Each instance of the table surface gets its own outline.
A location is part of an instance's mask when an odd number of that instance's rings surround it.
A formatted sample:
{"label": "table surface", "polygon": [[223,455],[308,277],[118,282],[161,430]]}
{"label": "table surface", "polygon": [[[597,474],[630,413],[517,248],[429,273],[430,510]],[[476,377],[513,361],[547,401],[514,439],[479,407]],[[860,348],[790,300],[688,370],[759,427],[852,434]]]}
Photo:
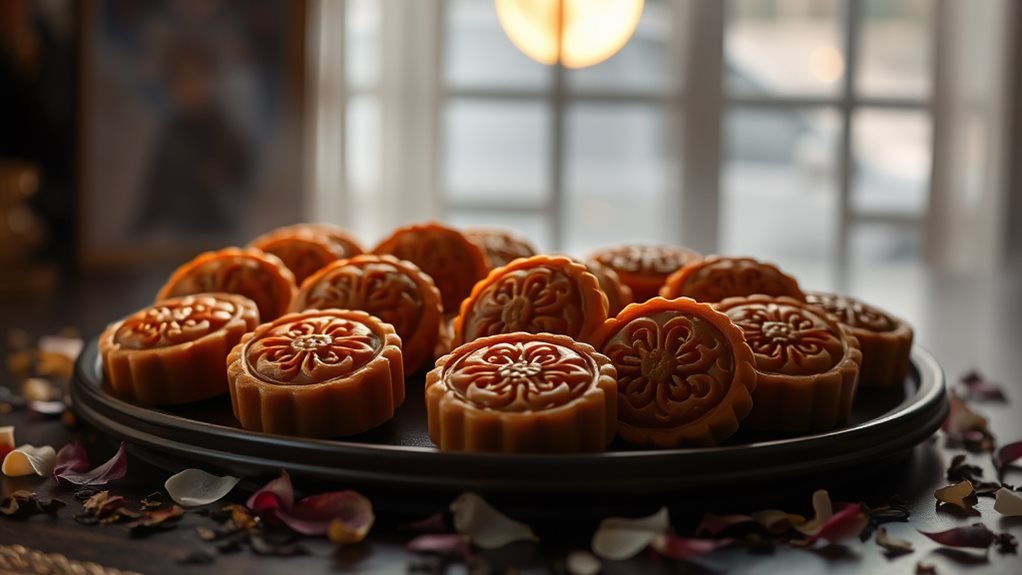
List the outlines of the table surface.
{"label": "table surface", "polygon": [[[890,534],[914,542],[915,552],[888,559],[872,540],[804,549],[780,546],[770,554],[754,554],[743,548],[723,549],[690,562],[675,562],[644,553],[627,562],[604,562],[603,573],[914,573],[918,562],[936,565],[938,573],[1022,573],[1021,556],[995,553],[948,553],[916,531],[936,531],[981,521],[995,531],[1007,531],[1022,538],[1022,518],[1002,518],[992,508],[993,499],[981,498],[977,507],[982,516],[967,517],[936,510],[932,492],[945,484],[944,471],[951,458],[962,451],[946,448],[940,433],[892,467],[854,475],[836,474],[809,486],[795,484],[713,498],[684,492],[657,502],[645,501],[636,504],[635,515],[653,512],[660,503],[669,506],[678,533],[689,534],[702,512],[739,513],[774,507],[811,516],[810,498],[813,488],[829,488],[834,500],[861,501],[877,506],[896,493],[907,501],[912,513],[911,522],[887,524]],[[974,408],[990,418],[992,431],[1002,444],[1021,439],[1022,365],[1022,273],[1004,272],[984,276],[936,274],[913,266],[873,267],[858,269],[843,285],[818,282],[809,289],[834,289],[855,295],[900,314],[916,326],[916,341],[931,351],[944,368],[950,385],[973,368],[1005,386],[1009,403],[980,403]],[[340,549],[324,540],[302,540],[310,555],[290,558],[257,557],[247,550],[218,556],[215,564],[180,566],[175,559],[200,546],[192,526],[213,524],[196,514],[187,514],[179,528],[133,540],[122,525],[84,527],[69,518],[79,507],[67,488],[56,488],[49,478],[0,478],[0,495],[24,488],[61,497],[70,504],[56,520],[38,515],[25,521],[0,520],[0,544],[16,544],[114,568],[149,573],[235,573],[324,572],[401,573],[424,567],[423,559],[403,547],[415,535],[399,527],[409,516],[385,501],[373,500],[378,509],[394,509],[381,514],[367,542]],[[0,301],[0,332],[19,327],[36,336],[50,334],[65,326],[75,326],[87,337],[98,333],[108,321],[148,304],[169,270],[153,269],[131,273],[83,275],[65,279],[63,287],[50,294]],[[552,506],[548,517],[533,517],[529,522],[542,541],[479,553],[480,563],[494,571],[564,572],[563,561],[569,551],[587,549],[598,517],[571,517]],[[18,442],[61,446],[75,439],[83,441],[98,460],[111,453],[116,444],[84,426],[68,430],[60,422],[24,412],[0,416],[0,425],[16,425]],[[128,476],[110,487],[117,493],[135,500],[159,488],[169,473],[132,458]],[[994,477],[988,456],[969,454],[969,461],[983,467],[986,478]],[[1010,483],[1022,483],[1022,471],[1005,478]],[[415,514],[432,505],[442,511],[443,500],[415,509]],[[6,372],[1,383],[15,385]],[[454,564],[447,572],[465,572]],[[501,510],[515,516],[513,507]],[[245,494],[231,494],[236,502]]]}

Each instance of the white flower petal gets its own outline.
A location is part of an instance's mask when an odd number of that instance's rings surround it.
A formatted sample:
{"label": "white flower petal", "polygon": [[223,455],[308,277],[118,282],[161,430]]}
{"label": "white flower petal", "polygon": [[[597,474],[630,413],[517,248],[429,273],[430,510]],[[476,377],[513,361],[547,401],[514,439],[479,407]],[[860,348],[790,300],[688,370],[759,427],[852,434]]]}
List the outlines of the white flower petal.
{"label": "white flower petal", "polygon": [[669,529],[670,524],[668,511],[666,507],[662,507],[659,511],[650,516],[637,519],[631,519],[614,517],[603,520],[594,534],[592,542],[593,552],[598,556],[605,559],[620,560],[633,557],[647,547],[655,538]]}
{"label": "white flower petal", "polygon": [[1004,516],[1013,517],[1022,516],[1022,493],[1011,490],[1003,487],[996,492],[996,497],[994,506],[994,510]]}
{"label": "white flower petal", "polygon": [[239,478],[231,476],[219,477],[198,469],[187,469],[168,478],[165,483],[165,488],[172,499],[181,506],[190,507],[205,505],[219,500],[228,494],[235,486],[239,482]]}
{"label": "white flower petal", "polygon": [[566,559],[566,569],[569,574],[574,575],[595,575],[599,573],[602,568],[602,564],[600,560],[589,552],[583,551],[574,551],[569,553]]}
{"label": "white flower petal", "polygon": [[476,493],[464,493],[454,500],[450,506],[453,516],[454,527],[456,531],[468,537],[476,547],[487,549],[498,548],[513,542],[522,540],[539,541],[529,526],[509,518],[495,509]]}
{"label": "white flower petal", "polygon": [[56,452],[52,447],[48,446],[37,447],[25,444],[7,454],[2,465],[2,471],[4,475],[12,477],[23,476],[34,474],[41,476],[47,476],[51,474],[56,462]]}
{"label": "white flower petal", "polygon": [[0,448],[15,449],[14,426],[0,426]]}

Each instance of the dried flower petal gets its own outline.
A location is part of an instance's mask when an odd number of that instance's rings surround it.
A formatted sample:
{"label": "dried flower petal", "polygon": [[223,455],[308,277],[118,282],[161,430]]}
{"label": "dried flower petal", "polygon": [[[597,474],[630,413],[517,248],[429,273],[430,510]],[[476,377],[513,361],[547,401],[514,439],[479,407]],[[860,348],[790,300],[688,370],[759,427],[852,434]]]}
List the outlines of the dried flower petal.
{"label": "dried flower petal", "polygon": [[998,449],[994,457],[994,463],[997,469],[999,475],[1003,477],[1006,468],[1022,458],[1022,441],[1017,441],[1004,445]]}
{"label": "dried flower petal", "polygon": [[970,481],[966,480],[955,484],[938,489],[934,492],[934,496],[940,504],[949,505],[963,512],[968,513],[975,512],[974,507],[978,501],[976,496],[974,487]]}
{"label": "dried flower petal", "polygon": [[85,450],[77,441],[63,446],[57,454],[55,466],[53,471],[54,479],[59,482],[58,474],[66,472],[85,472],[91,468],[90,458]]}
{"label": "dried flower petal", "polygon": [[877,529],[875,537],[875,542],[886,550],[890,554],[898,554],[913,552],[913,546],[911,542],[906,540],[901,539],[890,536],[885,528],[881,527]]}
{"label": "dried flower petal", "polygon": [[948,530],[937,532],[928,532],[920,531],[920,533],[926,536],[939,544],[950,547],[962,547],[984,549],[989,548],[994,541],[995,534],[981,523],[977,523],[970,526],[953,528]]}
{"label": "dried flower petal", "polygon": [[591,545],[593,552],[602,559],[621,560],[631,558],[647,547],[658,536],[668,531],[670,526],[669,513],[667,507],[663,507],[654,514],[643,518],[634,519],[615,517],[604,519],[594,534]]}
{"label": "dried flower petal", "polygon": [[1007,400],[1003,387],[995,383],[991,382],[981,375],[976,372],[971,372],[962,378],[961,383],[966,387],[969,397],[1003,402]]}
{"label": "dried flower petal", "polygon": [[656,536],[649,546],[659,553],[666,557],[678,560],[685,560],[704,555],[724,546],[732,544],[735,540],[731,538],[710,539],[694,538],[683,538],[668,532]]}
{"label": "dried flower petal", "polygon": [[949,399],[950,411],[942,427],[951,439],[962,440],[965,433],[971,431],[988,432],[988,419],[972,411],[964,400],[955,393],[949,393]]}
{"label": "dried flower petal", "polygon": [[144,511],[157,509],[163,506],[164,501],[162,492],[157,491],[150,494],[140,500],[140,508]]}
{"label": "dried flower petal", "polygon": [[799,525],[805,524],[806,520],[802,515],[790,514],[783,511],[770,509],[752,513],[751,515],[754,520],[765,528],[770,534],[782,534]]}
{"label": "dried flower petal", "polygon": [[994,505],[994,510],[1004,516],[1015,517],[1022,516],[1022,493],[1003,488],[996,491],[996,497]]}
{"label": "dried flower petal", "polygon": [[695,531],[696,535],[716,535],[732,527],[739,525],[754,523],[756,522],[752,516],[736,514],[728,515],[717,515],[709,513],[704,513],[700,522]]}
{"label": "dried flower petal", "polygon": [[456,498],[450,505],[455,530],[460,533],[469,537],[473,544],[484,549],[498,548],[513,542],[525,540],[538,541],[536,536],[528,525],[512,519],[496,510],[480,496],[474,493],[464,493]]}
{"label": "dried flower petal", "polygon": [[10,477],[16,477],[34,474],[45,477],[53,471],[56,460],[56,452],[51,446],[36,446],[25,444],[11,451],[5,456],[1,467],[3,474]]}
{"label": "dried flower petal", "polygon": [[171,498],[177,503],[185,507],[192,507],[204,505],[220,500],[230,492],[239,483],[239,478],[231,476],[219,477],[198,469],[186,469],[174,475],[167,479],[164,486]]}
{"label": "dried flower petal", "polygon": [[22,519],[38,514],[56,515],[57,511],[66,505],[62,500],[54,498],[39,498],[38,494],[19,489],[0,502],[0,515],[14,519]]}
{"label": "dried flower petal", "polygon": [[294,503],[294,490],[288,473],[282,468],[280,477],[269,482],[247,500],[246,507],[258,515],[281,508],[290,509]]}
{"label": "dried flower petal", "polygon": [[999,553],[1006,554],[1017,554],[1018,542],[1013,534],[1005,532],[1006,533],[1000,533],[995,536],[994,545]]}
{"label": "dried flower petal", "polygon": [[[355,491],[345,490],[307,497],[297,502],[291,509],[277,508],[277,515],[287,526],[299,533],[306,535],[322,535],[331,534],[341,540],[331,539],[337,542],[344,542],[348,543],[360,541],[367,534],[375,519],[372,506],[368,499]],[[343,541],[346,536],[349,540]]]}
{"label": "dried flower petal", "polygon": [[827,521],[833,516],[833,509],[829,494],[826,490],[818,490],[813,493],[812,500],[813,507],[815,514],[814,518],[800,525],[794,526],[798,531],[806,535],[816,535]]}
{"label": "dried flower petal", "polygon": [[167,508],[154,510],[145,512],[142,517],[128,524],[127,526],[132,537],[144,536],[157,531],[165,530],[174,528],[183,515],[185,510],[180,507],[176,505]]}
{"label": "dried flower petal", "polygon": [[926,563],[920,561],[916,563],[915,572],[916,575],[937,575],[937,570],[935,565]]}
{"label": "dried flower petal", "polygon": [[418,536],[413,539],[406,544],[406,548],[410,551],[418,553],[426,553],[444,555],[458,555],[465,558],[471,557],[471,549],[470,542],[467,536],[459,534],[427,534]]}
{"label": "dried flower petal", "polygon": [[807,538],[806,543],[811,544],[821,538],[833,544],[849,538],[858,537],[868,523],[868,518],[859,504],[840,504],[839,510],[826,520],[816,533]]}
{"label": "dried flower petal", "polygon": [[959,454],[954,456],[950,463],[946,473],[946,477],[948,481],[959,482],[957,481],[969,480],[975,483],[983,474],[982,470],[979,466],[973,465],[967,463],[967,456],[964,454]]}
{"label": "dried flower petal", "polygon": [[567,556],[565,562],[566,571],[571,575],[596,575],[602,570],[602,562],[592,554],[586,551],[572,551]]}
{"label": "dried flower petal", "polygon": [[127,456],[124,443],[122,441],[118,450],[107,462],[89,471],[83,471],[82,468],[88,466],[88,458],[84,450],[79,447],[67,446],[61,450],[69,449],[65,462],[65,468],[58,472],[54,469],[54,476],[58,482],[62,480],[75,485],[104,485],[112,481],[123,478],[127,472]]}

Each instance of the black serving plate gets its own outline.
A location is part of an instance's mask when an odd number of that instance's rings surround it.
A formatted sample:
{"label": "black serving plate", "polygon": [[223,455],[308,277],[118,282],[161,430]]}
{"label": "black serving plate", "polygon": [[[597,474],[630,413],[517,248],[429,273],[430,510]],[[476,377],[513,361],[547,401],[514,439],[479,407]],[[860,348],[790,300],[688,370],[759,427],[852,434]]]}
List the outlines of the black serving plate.
{"label": "black serving plate", "polygon": [[616,441],[606,453],[569,455],[513,455],[440,452],[427,437],[422,375],[408,379],[407,399],[391,421],[365,434],[336,440],[319,440],[244,431],[233,418],[228,396],[173,408],[152,408],[115,397],[104,382],[95,338],[78,358],[71,394],[77,414],[101,430],[140,447],[152,460],[169,468],[193,465],[246,477],[275,474],[281,468],[309,480],[392,489],[401,492],[457,492],[471,490],[494,495],[559,497],[648,495],[695,488],[755,485],[891,461],[930,437],[942,423],[948,410],[942,370],[934,358],[917,345],[912,351],[912,368],[903,385],[886,391],[860,390],[850,420],[843,427],[828,432],[794,437],[773,437],[740,433],[721,447],[661,450],[635,449]]}

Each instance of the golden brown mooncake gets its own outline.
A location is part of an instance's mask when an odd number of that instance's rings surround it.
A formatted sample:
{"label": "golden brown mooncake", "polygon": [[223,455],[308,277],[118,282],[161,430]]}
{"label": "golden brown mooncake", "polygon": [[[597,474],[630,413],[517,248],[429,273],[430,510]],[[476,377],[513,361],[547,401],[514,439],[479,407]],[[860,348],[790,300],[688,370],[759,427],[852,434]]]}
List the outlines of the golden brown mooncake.
{"label": "golden brown mooncake", "polygon": [[587,259],[593,260],[610,268],[616,272],[621,282],[631,290],[635,302],[642,302],[658,295],[660,289],[671,274],[686,264],[698,260],[702,257],[699,253],[684,247],[661,245],[635,244],[627,244],[600,249],[590,254]]}
{"label": "golden brown mooncake", "polygon": [[805,297],[800,289],[796,280],[773,265],[761,262],[752,258],[720,256],[712,256],[687,264],[670,276],[660,291],[660,295],[665,298],[689,297],[698,301],[714,303],[730,297],[738,297],[759,294],[775,296],[787,296],[804,302]]}
{"label": "golden brown mooncake", "polygon": [[504,228],[480,227],[462,229],[464,235],[483,250],[487,257],[491,267],[497,267],[505,265],[518,258],[529,257],[536,255],[537,251],[530,241],[518,234]]}

